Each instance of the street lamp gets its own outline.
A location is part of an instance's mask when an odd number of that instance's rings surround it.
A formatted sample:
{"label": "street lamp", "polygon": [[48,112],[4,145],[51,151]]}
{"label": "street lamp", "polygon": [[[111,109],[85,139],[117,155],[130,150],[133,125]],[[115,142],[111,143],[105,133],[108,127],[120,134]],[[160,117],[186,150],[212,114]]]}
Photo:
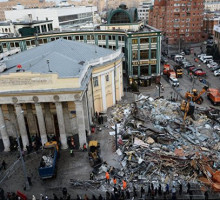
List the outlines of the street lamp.
{"label": "street lamp", "polygon": [[[14,131],[15,129],[16,139],[18,144],[20,156],[21,161],[24,175],[25,183],[26,190],[29,190],[30,188],[29,182],[28,179],[26,167],[22,153],[21,145],[20,142],[18,134],[15,126],[14,125],[13,121],[11,124],[12,124]],[[20,115],[24,113],[23,109],[18,117],[18,119]],[[0,127],[2,128],[0,129],[5,128],[7,127],[4,125]],[[10,121],[9,119],[8,121]]]}

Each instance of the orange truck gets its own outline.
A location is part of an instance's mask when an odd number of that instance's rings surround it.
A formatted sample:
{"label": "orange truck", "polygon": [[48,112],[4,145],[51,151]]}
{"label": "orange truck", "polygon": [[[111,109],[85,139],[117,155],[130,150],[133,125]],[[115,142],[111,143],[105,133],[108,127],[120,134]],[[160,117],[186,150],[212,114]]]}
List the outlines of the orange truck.
{"label": "orange truck", "polygon": [[217,105],[220,104],[220,91],[218,89],[210,88],[207,90],[207,95],[208,99],[212,102],[213,105]]}
{"label": "orange truck", "polygon": [[170,70],[171,67],[170,64],[164,64],[163,70],[163,74],[166,75],[167,75],[169,70]]}

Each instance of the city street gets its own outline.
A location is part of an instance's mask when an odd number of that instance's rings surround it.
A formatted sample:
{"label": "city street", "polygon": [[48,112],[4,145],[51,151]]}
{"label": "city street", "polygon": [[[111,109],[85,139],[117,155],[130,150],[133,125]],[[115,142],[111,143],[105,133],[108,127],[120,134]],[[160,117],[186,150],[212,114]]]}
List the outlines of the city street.
{"label": "city street", "polygon": [[[188,73],[188,72],[185,68],[184,70],[184,74],[182,78],[178,78],[179,82],[180,82],[180,86],[175,88],[171,86],[168,81],[168,78],[164,75],[162,76],[165,81],[166,82],[170,85],[166,85],[165,88],[167,88],[170,86],[172,88],[173,88],[173,92],[184,98],[186,92],[194,88],[200,91],[206,85],[199,81],[200,77],[195,77],[195,79],[193,80]],[[199,60],[199,62],[198,63],[194,61],[195,56],[192,54],[190,55],[186,55],[185,58],[197,67],[198,67],[199,64],[201,66],[198,68],[202,68],[205,71],[207,75],[205,77],[201,77],[201,78],[206,80],[210,88],[215,88],[220,89],[220,77],[215,77],[209,68],[203,63]],[[208,99],[206,94],[205,92],[202,96],[204,100],[203,104],[201,105],[196,105],[199,106],[206,107],[213,106],[211,102]],[[194,51],[198,56],[201,52],[201,51],[199,47],[195,48],[194,47]],[[171,59],[169,59],[169,64],[170,64],[173,66],[178,64]],[[163,65],[161,65],[161,71],[163,71]],[[216,106],[216,108],[219,108],[219,106]]]}

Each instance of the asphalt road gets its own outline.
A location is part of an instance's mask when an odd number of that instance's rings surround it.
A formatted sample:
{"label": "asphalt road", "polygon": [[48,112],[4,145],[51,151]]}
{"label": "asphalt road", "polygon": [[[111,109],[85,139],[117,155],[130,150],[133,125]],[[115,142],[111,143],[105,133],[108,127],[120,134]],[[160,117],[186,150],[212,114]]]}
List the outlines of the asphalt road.
{"label": "asphalt road", "polygon": [[[197,67],[198,67],[199,64],[201,69],[202,68],[205,71],[207,75],[204,77],[195,77],[193,80],[188,73],[188,72],[185,68],[184,70],[184,74],[182,78],[179,78],[180,86],[175,88],[170,85],[168,79],[165,75],[163,75],[163,79],[168,83],[173,90],[174,93],[178,94],[184,98],[186,92],[194,88],[198,90],[200,92],[205,85],[198,80],[201,78],[206,80],[210,88],[216,88],[220,89],[220,77],[215,77],[209,68],[204,64],[200,61],[197,63],[194,61],[194,57],[195,58],[193,54],[190,55],[187,55],[185,56],[188,61],[189,61]],[[208,99],[206,94],[205,92],[202,96],[204,100],[204,101],[202,105],[196,105],[199,106],[206,107],[213,106],[211,102]],[[201,52],[200,48],[194,48],[194,52],[196,52],[196,54],[200,54]],[[174,66],[174,65],[178,64],[177,63],[170,59],[168,59],[170,64]],[[163,69],[163,65],[161,65],[161,72]],[[216,108],[220,108],[220,106],[215,106]]]}

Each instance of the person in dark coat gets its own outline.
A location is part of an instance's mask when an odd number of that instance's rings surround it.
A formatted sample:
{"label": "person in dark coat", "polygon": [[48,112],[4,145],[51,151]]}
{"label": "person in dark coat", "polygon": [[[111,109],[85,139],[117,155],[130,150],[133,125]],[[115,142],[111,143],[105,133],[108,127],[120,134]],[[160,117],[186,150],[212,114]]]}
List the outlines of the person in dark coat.
{"label": "person in dark coat", "polygon": [[187,186],[187,193],[189,194],[191,186],[190,187],[190,183],[188,183]]}
{"label": "person in dark coat", "polygon": [[158,193],[160,197],[162,195],[162,191],[161,184],[159,184],[159,186]]}
{"label": "person in dark coat", "polygon": [[145,196],[145,191],[143,187],[141,187],[141,199],[144,194]]}
{"label": "person in dark coat", "polygon": [[103,200],[103,198],[101,194],[100,193],[98,200]]}
{"label": "person in dark coat", "polygon": [[106,193],[106,200],[110,200],[110,194],[107,190]]}
{"label": "person in dark coat", "polygon": [[76,200],[81,200],[81,197],[77,194]]}
{"label": "person in dark coat", "polygon": [[53,200],[58,200],[58,196],[57,198],[56,194],[53,193]]}
{"label": "person in dark coat", "polygon": [[205,196],[205,200],[208,200],[209,199],[208,192],[209,191],[205,191],[204,196]]}
{"label": "person in dark coat", "polygon": [[130,199],[130,194],[129,190],[126,190],[126,198],[129,199]]}
{"label": "person in dark coat", "polygon": [[133,197],[136,198],[137,196],[137,192],[135,186],[133,186]]}
{"label": "person in dark coat", "polygon": [[6,163],[4,159],[2,162],[2,166],[5,171],[6,169]]}
{"label": "person in dark coat", "polygon": [[182,193],[182,184],[180,184],[179,187],[179,195],[183,194]]}
{"label": "person in dark coat", "polygon": [[148,192],[147,195],[150,196],[151,194],[151,188],[149,184],[148,188]]}
{"label": "person in dark coat", "polygon": [[97,199],[93,194],[92,199],[93,200],[97,200]]}

